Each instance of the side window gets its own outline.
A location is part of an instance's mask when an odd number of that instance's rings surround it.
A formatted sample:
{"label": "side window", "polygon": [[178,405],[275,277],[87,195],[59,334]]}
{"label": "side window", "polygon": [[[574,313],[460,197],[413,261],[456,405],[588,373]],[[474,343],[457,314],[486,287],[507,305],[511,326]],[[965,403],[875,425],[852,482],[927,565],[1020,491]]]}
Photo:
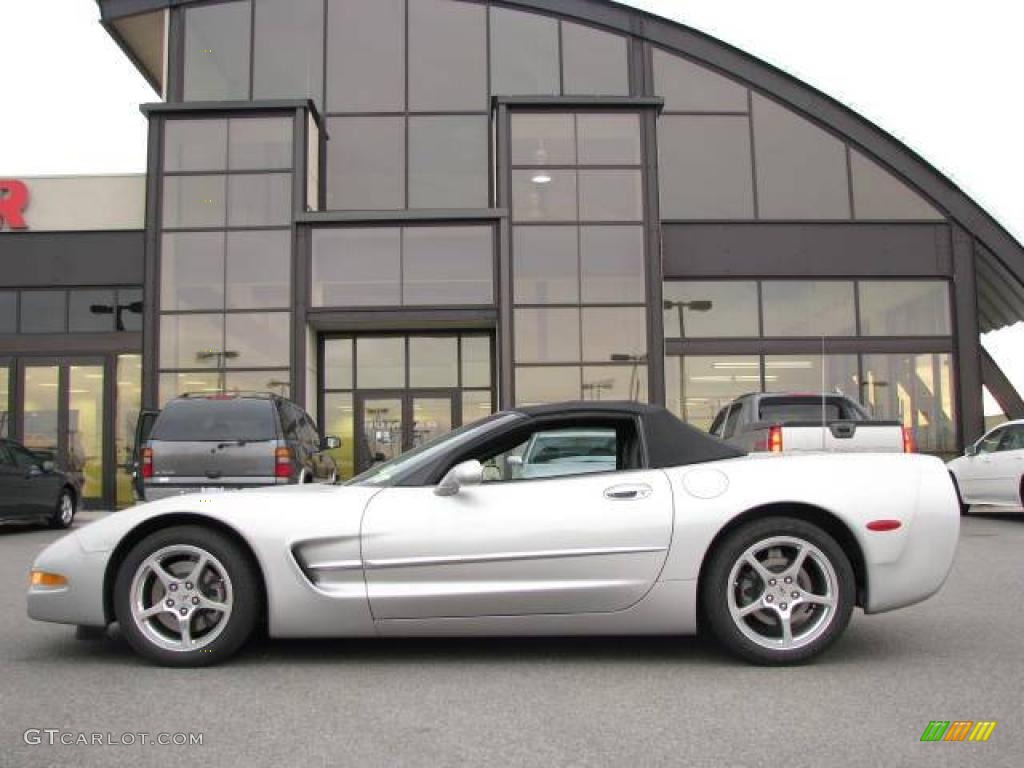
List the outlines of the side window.
{"label": "side window", "polygon": [[297,410],[293,405],[287,402],[281,401],[279,403],[282,428],[285,440],[295,442],[299,441]]}
{"label": "side window", "polygon": [[0,443],[0,468],[8,468],[13,466],[13,460],[9,453],[6,445]]}
{"label": "side window", "polygon": [[320,450],[320,437],[314,424],[308,414],[303,413],[302,417],[300,433],[303,441],[307,443],[310,450],[316,452]]}
{"label": "side window", "polygon": [[7,446],[16,467],[27,470],[34,466],[38,466],[41,462],[38,458],[24,449],[17,446],[9,445]]}
{"label": "side window", "polygon": [[978,454],[985,454],[995,452],[998,448],[1001,440],[1006,431],[1005,429],[998,429],[983,438],[978,444]]}
{"label": "side window", "polygon": [[717,437],[723,437],[723,428],[726,417],[729,410],[729,405],[718,412],[709,430],[709,433]]}
{"label": "side window", "polygon": [[538,430],[518,444],[483,458],[484,482],[497,482],[561,477],[631,468],[632,461],[619,458],[628,454],[623,443],[625,433],[612,426],[557,428]]}
{"label": "side window", "polygon": [[723,435],[723,439],[729,439],[734,435],[740,419],[743,409],[741,404],[735,404],[729,414],[725,426]]}
{"label": "side window", "polygon": [[1006,428],[1001,441],[997,450],[1000,452],[1020,450],[1024,449],[1024,426],[1015,425]]}

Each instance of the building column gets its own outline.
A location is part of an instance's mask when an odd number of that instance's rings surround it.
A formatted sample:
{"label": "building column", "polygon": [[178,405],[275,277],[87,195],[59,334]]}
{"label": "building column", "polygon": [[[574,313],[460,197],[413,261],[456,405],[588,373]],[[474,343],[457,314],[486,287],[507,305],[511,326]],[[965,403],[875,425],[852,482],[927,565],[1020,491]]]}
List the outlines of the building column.
{"label": "building column", "polygon": [[958,411],[958,450],[973,442],[985,433],[985,425],[982,389],[981,352],[975,262],[975,246],[972,236],[955,224],[952,228],[953,248],[954,339],[956,358],[956,372]]}

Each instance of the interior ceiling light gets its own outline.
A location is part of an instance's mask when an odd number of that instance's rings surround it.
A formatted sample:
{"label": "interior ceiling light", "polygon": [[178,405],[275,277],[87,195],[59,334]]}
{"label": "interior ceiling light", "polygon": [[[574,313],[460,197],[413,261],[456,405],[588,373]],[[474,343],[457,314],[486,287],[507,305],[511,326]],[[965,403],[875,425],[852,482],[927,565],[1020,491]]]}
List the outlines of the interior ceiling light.
{"label": "interior ceiling light", "polygon": [[538,173],[532,177],[532,182],[536,184],[547,184],[552,181],[552,177],[545,173]]}

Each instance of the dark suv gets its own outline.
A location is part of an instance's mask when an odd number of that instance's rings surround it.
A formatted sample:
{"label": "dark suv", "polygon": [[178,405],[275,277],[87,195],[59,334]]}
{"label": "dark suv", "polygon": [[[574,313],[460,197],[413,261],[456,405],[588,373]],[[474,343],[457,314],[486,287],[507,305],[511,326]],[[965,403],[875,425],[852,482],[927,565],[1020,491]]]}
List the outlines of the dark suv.
{"label": "dark suv", "polygon": [[326,451],[341,446],[337,438],[321,439],[309,415],[297,405],[277,395],[260,393],[231,395],[185,395],[170,401],[156,417],[139,457],[144,499],[148,501],[185,493],[334,480],[337,468],[333,458]]}

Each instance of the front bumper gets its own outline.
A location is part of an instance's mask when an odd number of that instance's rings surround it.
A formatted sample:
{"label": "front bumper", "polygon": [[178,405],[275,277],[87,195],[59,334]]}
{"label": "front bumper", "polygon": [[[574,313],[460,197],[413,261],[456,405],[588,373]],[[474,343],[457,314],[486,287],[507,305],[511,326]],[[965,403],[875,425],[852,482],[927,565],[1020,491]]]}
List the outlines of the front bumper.
{"label": "front bumper", "polygon": [[108,623],[104,606],[104,577],[110,552],[87,552],[81,547],[77,533],[72,533],[60,539],[45,549],[35,560],[32,569],[57,573],[66,577],[67,585],[59,587],[30,586],[27,595],[27,608],[29,617],[42,621],[79,625],[103,627]]}

